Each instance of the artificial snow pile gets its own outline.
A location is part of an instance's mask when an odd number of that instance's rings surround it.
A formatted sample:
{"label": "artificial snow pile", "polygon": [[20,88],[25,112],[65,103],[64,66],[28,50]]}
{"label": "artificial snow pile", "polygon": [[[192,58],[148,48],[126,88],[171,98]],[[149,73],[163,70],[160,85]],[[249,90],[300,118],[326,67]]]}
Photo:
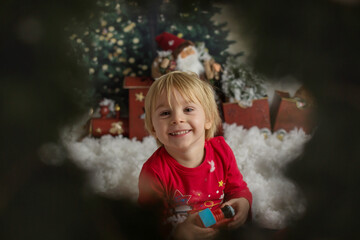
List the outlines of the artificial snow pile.
{"label": "artificial snow pile", "polygon": [[106,135],[98,139],[90,137],[86,137],[79,141],[78,140],[81,135],[80,128],[74,127],[66,129],[62,134],[62,142],[68,154],[68,158],[74,161],[79,167],[88,171],[89,175],[89,181],[95,192],[102,193],[114,197],[127,197],[136,201],[138,194],[138,177],[143,164],[157,148],[156,142],[153,137],[145,137],[142,142],[133,139],[131,140],[122,136],[113,137],[110,135]]}
{"label": "artificial snow pile", "polygon": [[235,156],[240,170],[253,195],[252,217],[254,221],[263,227],[274,229],[280,229],[285,227],[292,221],[300,217],[305,210],[305,202],[296,186],[289,179],[285,178],[282,171],[287,164],[302,154],[304,145],[311,138],[302,131],[295,129],[284,136],[283,141],[279,140],[276,134],[265,137],[257,127],[246,130],[240,126],[232,125],[225,125],[224,133],[224,137],[226,141],[233,150]]}
{"label": "artificial snow pile", "polygon": [[[272,134],[266,137],[256,126],[247,131],[240,126],[224,124],[224,138],[233,150],[240,170],[253,194],[253,204],[252,208],[253,220],[262,227],[274,229],[280,229],[285,227],[293,220],[297,219],[305,210],[304,200],[295,185],[283,175],[282,171],[286,164],[301,155],[304,145],[311,137],[300,130],[296,129],[285,135],[282,141],[277,138],[276,134]],[[77,126],[63,130],[62,141],[69,158],[82,168],[88,171],[90,184],[96,192],[113,196],[128,197],[136,201],[138,193],[138,177],[143,164],[157,148],[155,139],[151,137],[144,138],[142,142],[125,138],[121,136],[116,137],[104,136],[99,139],[88,137],[78,140],[81,133]]]}

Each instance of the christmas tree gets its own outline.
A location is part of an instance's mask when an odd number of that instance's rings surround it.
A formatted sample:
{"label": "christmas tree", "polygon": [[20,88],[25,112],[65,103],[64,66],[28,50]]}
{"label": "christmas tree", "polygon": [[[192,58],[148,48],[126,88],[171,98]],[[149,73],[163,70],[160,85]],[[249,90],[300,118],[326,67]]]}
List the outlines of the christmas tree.
{"label": "christmas tree", "polygon": [[[103,98],[113,99],[121,108],[122,115],[128,115],[128,91],[123,88],[123,81],[125,76],[150,76],[150,66],[156,55],[157,48],[155,38],[159,34],[166,31],[185,39],[190,40],[202,46],[203,52],[209,52],[218,63],[224,64],[229,54],[226,50],[233,41],[226,40],[229,31],[223,29],[227,23],[218,23],[212,20],[213,15],[220,13],[221,9],[210,4],[204,4],[199,1],[188,4],[182,4],[178,1],[160,1],[141,4],[137,1],[114,0],[116,1],[101,0],[97,2],[99,13],[90,15],[88,21],[79,22],[75,19],[73,25],[68,28],[70,40],[74,48],[76,56],[81,64],[89,75],[92,88],[85,92],[80,93],[87,104],[95,105]],[[216,84],[220,84],[219,80]]]}
{"label": "christmas tree", "polygon": [[128,95],[127,90],[123,89],[123,80],[125,76],[145,76],[149,75],[149,66],[152,60],[148,50],[149,39],[147,39],[146,29],[148,25],[146,18],[134,13],[137,7],[137,3],[128,3],[123,0],[118,0],[114,1],[98,1],[97,3],[100,10],[97,16],[91,15],[88,22],[75,22],[71,29],[75,29],[75,33],[71,34],[70,39],[71,40],[80,63],[88,70],[89,79],[93,84],[93,88],[83,95],[87,98],[92,99],[97,102],[104,98],[112,99],[119,104],[123,112],[127,112],[128,105],[127,103]]}
{"label": "christmas tree", "polygon": [[230,31],[224,29],[228,23],[218,23],[212,19],[215,14],[221,14],[221,8],[217,7],[210,3],[206,3],[198,1],[193,2],[189,5],[181,4],[181,1],[166,1],[160,8],[158,19],[158,31],[163,32],[165,31],[194,42],[202,42],[214,58],[216,62],[223,64],[230,53],[226,51],[230,44],[236,42],[227,40],[226,39]]}

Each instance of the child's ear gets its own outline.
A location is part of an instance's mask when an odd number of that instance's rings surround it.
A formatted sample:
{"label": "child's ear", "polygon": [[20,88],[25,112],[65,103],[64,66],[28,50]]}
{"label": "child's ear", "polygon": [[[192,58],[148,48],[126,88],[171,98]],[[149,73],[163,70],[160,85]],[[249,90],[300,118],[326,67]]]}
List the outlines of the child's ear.
{"label": "child's ear", "polygon": [[152,127],[151,134],[152,136],[156,137],[156,132],[154,128],[155,127]]}
{"label": "child's ear", "polygon": [[205,129],[208,130],[211,128],[212,124],[212,120],[207,120],[205,123]]}

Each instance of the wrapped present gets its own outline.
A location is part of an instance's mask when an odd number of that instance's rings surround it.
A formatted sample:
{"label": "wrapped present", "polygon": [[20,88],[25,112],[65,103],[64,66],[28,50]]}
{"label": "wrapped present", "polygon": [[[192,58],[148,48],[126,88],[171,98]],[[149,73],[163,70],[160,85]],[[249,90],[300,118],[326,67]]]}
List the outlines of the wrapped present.
{"label": "wrapped present", "polygon": [[141,141],[144,137],[149,135],[145,128],[144,118],[145,118],[144,100],[149,88],[153,82],[153,79],[148,77],[125,77],[124,82],[124,89],[129,89],[129,138],[136,138]]}
{"label": "wrapped present", "polygon": [[111,134],[109,135],[115,136],[122,135],[127,137],[128,135],[128,119],[124,118],[120,118],[120,107],[117,105],[115,108],[115,116],[113,117],[107,117],[110,113],[109,106],[105,105],[104,105],[100,107],[100,111],[101,117],[97,118],[92,118],[90,121],[89,132],[91,136],[96,137],[100,137],[104,135]]}
{"label": "wrapped present", "polygon": [[252,128],[250,127],[256,126],[261,129],[264,128],[271,129],[269,108],[268,97],[260,99],[253,100],[251,107],[245,107],[238,103],[222,103],[224,118],[225,122],[229,124],[235,123],[242,126],[247,129]]}
{"label": "wrapped present", "polygon": [[310,134],[315,126],[314,115],[314,110],[315,106],[312,98],[303,99],[299,96],[305,96],[303,88],[301,91],[302,95],[296,94],[291,98],[289,93],[280,91],[275,91],[273,103],[271,109],[273,128],[273,132],[284,130],[288,132],[295,128],[302,128],[306,134]]}

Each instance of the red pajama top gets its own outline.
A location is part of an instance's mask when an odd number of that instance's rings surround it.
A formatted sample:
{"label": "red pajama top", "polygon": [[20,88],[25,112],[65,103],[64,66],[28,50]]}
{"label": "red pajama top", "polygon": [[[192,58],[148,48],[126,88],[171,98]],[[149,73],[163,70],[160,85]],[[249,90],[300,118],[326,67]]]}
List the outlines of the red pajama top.
{"label": "red pajama top", "polygon": [[159,200],[163,203],[165,217],[169,222],[176,223],[181,220],[181,216],[207,208],[217,208],[224,202],[234,198],[245,197],[252,205],[252,195],[238,168],[234,155],[231,149],[225,141],[223,137],[215,137],[205,142],[205,157],[200,166],[193,168],[188,168],[181,165],[173,158],[168,154],[164,147],[160,147],[144,164],[141,171],[139,179],[139,196],[138,201],[140,205],[147,205]]}

